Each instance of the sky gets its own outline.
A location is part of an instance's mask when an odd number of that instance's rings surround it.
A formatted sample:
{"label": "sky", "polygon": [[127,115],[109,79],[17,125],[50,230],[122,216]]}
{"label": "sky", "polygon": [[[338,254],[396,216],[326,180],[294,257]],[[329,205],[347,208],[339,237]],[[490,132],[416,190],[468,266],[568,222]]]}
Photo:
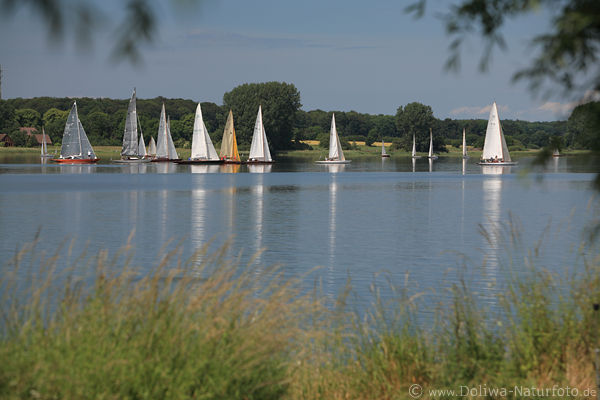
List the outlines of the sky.
{"label": "sky", "polygon": [[457,119],[476,118],[487,119],[491,102],[497,102],[501,119],[540,121],[566,119],[575,104],[571,98],[533,96],[525,83],[512,83],[511,77],[518,70],[527,66],[532,57],[531,38],[549,29],[549,15],[543,12],[527,15],[507,24],[503,31],[508,47],[506,51],[495,50],[489,71],[482,73],[477,69],[484,45],[477,36],[470,37],[463,48],[460,71],[456,73],[444,71],[450,42],[439,16],[451,2],[430,0],[427,15],[417,20],[403,11],[413,0],[252,0],[200,0],[196,6],[182,5],[182,0],[150,0],[158,11],[159,31],[154,43],[142,46],[142,60],[138,65],[110,58],[115,36],[111,29],[124,18],[123,0],[90,0],[107,16],[104,30],[94,35],[92,44],[83,49],[77,45],[74,31],[69,29],[63,41],[52,40],[38,14],[24,6],[13,14],[0,16],[0,64],[2,68],[2,98],[49,96],[129,98],[134,86],[140,99],[161,96],[222,104],[223,94],[244,83],[280,81],[294,84],[301,93],[302,110],[353,111],[374,114],[395,114],[398,107],[415,101],[431,106],[436,117]]}

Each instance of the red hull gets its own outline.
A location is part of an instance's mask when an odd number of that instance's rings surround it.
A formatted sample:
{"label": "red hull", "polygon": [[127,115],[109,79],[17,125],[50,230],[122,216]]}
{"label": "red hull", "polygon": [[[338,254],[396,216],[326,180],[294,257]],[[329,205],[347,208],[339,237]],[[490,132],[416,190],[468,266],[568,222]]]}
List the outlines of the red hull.
{"label": "red hull", "polygon": [[97,158],[95,159],[52,159],[51,161],[61,164],[94,164],[96,163],[101,159]]}

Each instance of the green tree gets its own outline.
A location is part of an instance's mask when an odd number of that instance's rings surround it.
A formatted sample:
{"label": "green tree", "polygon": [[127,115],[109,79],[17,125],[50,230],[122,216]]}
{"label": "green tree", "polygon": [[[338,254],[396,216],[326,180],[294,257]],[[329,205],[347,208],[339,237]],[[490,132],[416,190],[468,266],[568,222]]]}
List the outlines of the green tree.
{"label": "green tree", "polygon": [[224,106],[227,110],[233,109],[234,121],[238,142],[242,145],[250,145],[259,105],[262,105],[263,120],[269,144],[272,150],[277,150],[290,148],[293,132],[294,120],[297,112],[301,106],[300,99],[300,94],[294,85],[280,82],[269,82],[263,83],[243,84],[224,94],[223,98]]}
{"label": "green tree", "polygon": [[15,115],[15,109],[11,102],[3,100],[0,100],[0,133],[8,133],[13,131],[14,129],[18,128],[18,124]]}
{"label": "green tree", "polygon": [[33,109],[28,108],[24,109],[19,109],[15,110],[15,116],[18,123],[20,127],[36,127],[36,128],[40,127],[41,117],[40,113]]}
{"label": "green tree", "polygon": [[370,146],[376,141],[380,139],[380,137],[379,133],[376,128],[372,128],[369,132],[366,138],[365,143],[366,146]]}
{"label": "green tree", "polygon": [[[429,147],[429,129],[435,124],[435,120],[431,107],[417,102],[407,104],[405,107],[400,106],[397,110],[396,117],[396,123],[398,130],[404,139],[403,143],[410,141],[412,144],[412,137],[415,136],[417,151],[426,151]],[[436,140],[434,135],[434,144]]]}
{"label": "green tree", "polygon": [[569,136],[572,137],[572,141],[575,147],[589,149],[600,150],[600,142],[598,139],[598,133],[600,129],[600,123],[599,119],[600,111],[600,102],[593,102],[578,106],[574,109],[567,122],[567,131]]}

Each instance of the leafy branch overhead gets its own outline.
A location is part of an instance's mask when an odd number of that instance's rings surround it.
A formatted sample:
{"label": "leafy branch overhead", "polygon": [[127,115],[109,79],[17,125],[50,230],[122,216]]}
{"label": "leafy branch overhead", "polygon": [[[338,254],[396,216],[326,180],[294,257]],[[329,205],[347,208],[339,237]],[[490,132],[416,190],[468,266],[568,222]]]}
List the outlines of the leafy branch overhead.
{"label": "leafy branch overhead", "polygon": [[[496,47],[505,51],[506,45],[502,30],[508,20],[533,12],[544,12],[551,16],[551,32],[531,38],[531,44],[537,53],[529,66],[515,73],[513,77],[515,81],[526,80],[533,91],[538,93],[544,86],[549,93],[554,88],[561,88],[564,94],[580,97],[586,90],[600,90],[600,68],[597,60],[600,47],[600,2],[596,0],[462,0],[449,8],[442,18],[450,38],[449,53],[445,69],[457,71],[460,67],[461,51],[464,40],[469,36],[477,35],[482,37],[485,45],[479,64],[481,70],[485,71],[489,66],[492,54]],[[427,0],[419,0],[406,8],[406,12],[414,15],[418,18],[425,15]]]}
{"label": "leafy branch overhead", "polygon": [[60,0],[0,0],[0,6],[3,11],[4,17],[8,18],[22,8],[29,8],[33,14],[37,14],[47,28],[50,39],[61,41],[68,35],[75,37],[77,45],[81,48],[89,48],[92,44],[92,36],[99,31],[107,31],[112,33],[113,43],[111,58],[116,61],[124,59],[134,63],[140,62],[141,58],[140,48],[145,44],[152,43],[156,37],[158,26],[156,16],[155,3],[149,0],[124,0],[118,6],[123,10],[123,19],[113,24],[114,12],[108,13],[94,4],[92,1],[82,0],[74,2],[67,2]]}

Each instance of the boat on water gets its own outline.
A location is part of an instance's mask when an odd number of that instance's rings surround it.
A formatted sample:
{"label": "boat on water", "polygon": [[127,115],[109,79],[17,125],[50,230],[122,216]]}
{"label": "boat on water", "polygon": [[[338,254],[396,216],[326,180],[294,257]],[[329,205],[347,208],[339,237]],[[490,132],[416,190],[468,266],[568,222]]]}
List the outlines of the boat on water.
{"label": "boat on water", "polygon": [[138,126],[140,126],[140,138],[138,142],[138,155],[150,161],[146,148],[142,130],[141,128],[141,124],[139,122],[139,117],[138,120]]}
{"label": "boat on water", "polygon": [[53,162],[64,164],[91,164],[96,163],[100,160],[96,156],[82,125],[78,117],[77,106],[75,101],[67,119],[63,135],[61,150],[59,158],[52,159]]}
{"label": "boat on water", "polygon": [[[150,162],[150,159],[145,158],[145,154],[144,154],[140,154],[140,148],[138,140],[138,120],[136,104],[136,89],[134,88],[129,104],[126,117],[123,140],[121,155],[121,159],[111,161],[118,163],[125,163],[129,164],[134,163],[143,163]],[[144,147],[144,153],[145,153],[145,145]],[[143,137],[142,139],[142,145],[143,143]]]}
{"label": "boat on water", "polygon": [[270,164],[274,162],[271,156],[264,126],[262,119],[262,109],[260,104],[255,124],[250,150],[249,157],[246,163],[251,164]]}
{"label": "boat on water", "polygon": [[483,151],[479,165],[495,165],[500,166],[505,165],[509,166],[518,164],[512,161],[508,150],[499,117],[496,102],[494,102],[491,108],[486,131]]}
{"label": "boat on water", "polygon": [[156,149],[156,157],[151,160],[153,162],[160,162],[179,161],[180,159],[174,146],[170,130],[170,119],[167,120],[166,116],[165,106],[163,102],[160,118],[157,139],[158,141]]}
{"label": "boat on water", "polygon": [[203,121],[201,107],[200,103],[198,103],[195,115],[192,140],[191,155],[188,160],[175,161],[179,164],[218,164],[222,162],[217,153]]}
{"label": "boat on water", "polygon": [[416,150],[416,143],[415,134],[413,134],[413,139],[412,150],[411,154],[413,159],[421,158],[421,157],[417,155]]}
{"label": "boat on water", "polygon": [[48,158],[53,157],[53,155],[48,153],[47,150],[47,144],[45,132],[44,127],[42,127],[42,132],[41,155],[40,153],[41,158]]}
{"label": "boat on water", "polygon": [[232,110],[230,110],[228,116],[225,126],[222,141],[219,155],[221,159],[224,163],[229,164],[241,164],[241,160],[238,152],[238,148],[237,143],[234,126]]}
{"label": "boat on water", "polygon": [[383,138],[382,137],[381,146],[381,157],[384,158],[389,158],[390,156],[390,155],[386,153],[385,146]]}
{"label": "boat on water", "polygon": [[432,134],[432,130],[430,127],[430,142],[428,154],[427,158],[431,159],[429,160],[434,160],[438,158],[438,156],[433,153],[433,141]]}
{"label": "boat on water", "polygon": [[330,131],[329,152],[328,157],[324,160],[319,160],[315,162],[318,164],[346,164],[351,163],[351,160],[346,160],[343,151],[339,138],[336,127],[335,120],[335,116],[336,115],[332,114],[332,119]]}
{"label": "boat on water", "polygon": [[467,155],[466,137],[466,133],[465,128],[463,128],[462,145],[462,158],[465,159],[469,158],[468,153]]}
{"label": "boat on water", "polygon": [[561,157],[562,155],[560,153],[559,149],[555,149],[553,152],[552,156],[555,157]]}

